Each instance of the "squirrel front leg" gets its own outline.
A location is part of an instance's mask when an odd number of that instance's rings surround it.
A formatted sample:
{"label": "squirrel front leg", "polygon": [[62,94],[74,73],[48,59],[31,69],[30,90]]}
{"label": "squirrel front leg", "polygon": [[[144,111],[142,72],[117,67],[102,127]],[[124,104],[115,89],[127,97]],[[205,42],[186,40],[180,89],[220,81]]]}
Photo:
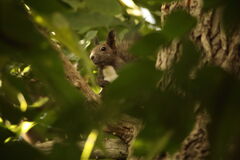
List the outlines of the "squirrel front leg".
{"label": "squirrel front leg", "polygon": [[99,68],[97,78],[97,82],[100,87],[104,87],[109,84],[109,82],[105,80],[104,81],[103,69],[101,68]]}

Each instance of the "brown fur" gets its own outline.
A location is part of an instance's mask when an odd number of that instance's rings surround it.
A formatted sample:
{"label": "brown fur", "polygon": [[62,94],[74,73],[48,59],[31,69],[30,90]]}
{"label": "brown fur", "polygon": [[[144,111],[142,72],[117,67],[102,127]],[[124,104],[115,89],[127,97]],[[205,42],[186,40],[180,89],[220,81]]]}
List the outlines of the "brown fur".
{"label": "brown fur", "polygon": [[97,67],[98,67],[99,71],[97,81],[98,79],[98,84],[102,87],[106,86],[109,82],[105,81],[103,75],[102,71],[105,66],[113,66],[115,70],[117,70],[124,64],[133,59],[131,55],[128,53],[129,43],[125,42],[121,42],[117,43],[116,44],[114,31],[110,31],[107,37],[107,39],[104,43],[96,45],[97,46],[93,48],[91,52],[90,58]]}

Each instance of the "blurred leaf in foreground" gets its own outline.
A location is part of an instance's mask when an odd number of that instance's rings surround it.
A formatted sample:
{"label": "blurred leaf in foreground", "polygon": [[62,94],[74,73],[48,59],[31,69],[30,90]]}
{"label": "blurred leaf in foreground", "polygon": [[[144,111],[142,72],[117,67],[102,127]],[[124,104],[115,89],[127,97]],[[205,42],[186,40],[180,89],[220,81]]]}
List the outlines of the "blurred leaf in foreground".
{"label": "blurred leaf in foreground", "polygon": [[[178,10],[171,13],[171,14],[166,17],[165,24],[164,24],[162,32],[166,35],[165,36],[169,37],[170,39],[175,38],[181,38],[188,34],[193,28],[196,24],[197,22],[196,18],[192,17],[190,14],[185,11],[181,10]],[[177,27],[177,26],[181,26],[182,27]]]}

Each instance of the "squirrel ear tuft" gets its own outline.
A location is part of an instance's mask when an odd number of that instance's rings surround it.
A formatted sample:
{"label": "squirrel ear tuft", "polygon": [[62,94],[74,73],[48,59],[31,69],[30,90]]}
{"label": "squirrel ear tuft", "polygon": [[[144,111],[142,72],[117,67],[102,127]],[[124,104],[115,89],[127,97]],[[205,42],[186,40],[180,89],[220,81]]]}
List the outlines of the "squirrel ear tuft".
{"label": "squirrel ear tuft", "polygon": [[116,47],[115,42],[115,33],[112,29],[108,34],[107,40],[107,44],[113,49],[117,48]]}

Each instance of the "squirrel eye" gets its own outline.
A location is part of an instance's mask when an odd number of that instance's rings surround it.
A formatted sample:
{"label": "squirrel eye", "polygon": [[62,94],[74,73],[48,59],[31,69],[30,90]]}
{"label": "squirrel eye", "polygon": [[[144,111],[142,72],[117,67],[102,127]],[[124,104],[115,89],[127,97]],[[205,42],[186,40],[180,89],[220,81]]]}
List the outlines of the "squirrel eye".
{"label": "squirrel eye", "polygon": [[106,49],[106,47],[101,47],[100,49],[101,51],[105,51]]}

